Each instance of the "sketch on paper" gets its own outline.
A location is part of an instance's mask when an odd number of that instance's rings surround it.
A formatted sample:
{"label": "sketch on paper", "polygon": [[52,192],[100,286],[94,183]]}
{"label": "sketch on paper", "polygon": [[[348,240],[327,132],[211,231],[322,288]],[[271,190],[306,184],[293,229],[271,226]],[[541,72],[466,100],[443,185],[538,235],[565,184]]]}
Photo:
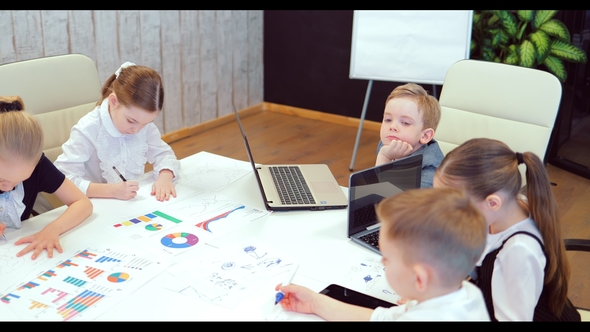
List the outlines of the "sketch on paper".
{"label": "sketch on paper", "polygon": [[185,288],[181,292],[224,307],[233,308],[270,277],[287,270],[294,262],[283,254],[256,239],[249,240],[224,248],[202,260],[197,262],[193,260],[178,263],[168,270],[171,274],[190,286],[190,290]]}
{"label": "sketch on paper", "polygon": [[205,152],[201,152],[184,159],[179,182],[184,185],[196,187],[202,189],[214,191],[218,191],[231,184],[248,173],[252,172],[252,166],[247,162],[233,159]]}
{"label": "sketch on paper", "polygon": [[386,279],[384,266],[380,263],[380,258],[376,257],[365,257],[357,258],[355,257],[345,273],[345,281],[343,286],[384,300],[392,303],[396,303],[399,297],[389,285]]}

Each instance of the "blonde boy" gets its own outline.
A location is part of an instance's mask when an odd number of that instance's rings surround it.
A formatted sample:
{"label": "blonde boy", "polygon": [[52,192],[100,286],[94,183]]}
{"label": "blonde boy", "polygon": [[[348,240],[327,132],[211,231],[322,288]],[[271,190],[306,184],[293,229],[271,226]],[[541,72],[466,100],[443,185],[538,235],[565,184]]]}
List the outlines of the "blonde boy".
{"label": "blonde boy", "polygon": [[410,190],[385,199],[377,207],[377,216],[382,224],[379,242],[387,281],[397,294],[404,298],[414,299],[401,305],[388,308],[379,307],[374,310],[344,303],[297,285],[277,286],[277,290],[282,290],[286,297],[279,303],[286,310],[316,314],[327,320],[388,320],[411,321],[490,321],[481,291],[476,286],[465,280],[465,276],[473,269],[484,248],[487,230],[484,218],[463,192],[452,188],[429,188]]}
{"label": "blonde boy", "polygon": [[435,172],[444,157],[437,142],[433,138],[441,116],[440,106],[436,98],[430,95],[419,85],[413,83],[409,83],[395,88],[387,98],[380,133],[381,140],[378,148],[376,161],[375,165],[381,165],[410,155],[423,154],[421,188],[432,187],[432,183]]}

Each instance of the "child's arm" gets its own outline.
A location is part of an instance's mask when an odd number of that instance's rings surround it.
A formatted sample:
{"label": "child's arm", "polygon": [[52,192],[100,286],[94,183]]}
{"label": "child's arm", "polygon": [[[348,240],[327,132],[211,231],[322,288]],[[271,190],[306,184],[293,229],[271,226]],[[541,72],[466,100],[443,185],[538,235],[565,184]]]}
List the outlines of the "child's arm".
{"label": "child's arm", "polygon": [[123,181],[125,182],[110,183],[112,184],[102,183],[97,183],[91,182],[88,187],[86,194],[88,197],[105,198],[114,198],[124,200],[128,200],[134,198],[137,194],[138,189],[139,191],[139,185],[138,181]]}
{"label": "child's arm", "polygon": [[334,299],[323,294],[316,293],[305,287],[293,284],[286,286],[280,284],[275,287],[275,290],[280,290],[286,295],[280,302],[283,309],[302,313],[310,313],[315,314],[327,320],[367,321],[370,320],[373,310],[366,308],[345,303]]}
{"label": "child's arm", "polygon": [[45,248],[48,252],[48,257],[52,257],[54,248],[61,253],[63,251],[59,242],[59,236],[83,222],[92,212],[93,206],[89,199],[69,180],[65,178],[61,186],[55,191],[55,195],[66,205],[68,206],[64,213],[37,233],[22,238],[15,242],[15,245],[30,243],[24,249],[17,253],[17,258],[33,250],[32,259],[36,259]]}
{"label": "child's arm", "polygon": [[393,141],[388,145],[382,146],[377,156],[376,161],[376,166],[393,161],[394,160],[399,159],[408,155],[412,153],[413,149],[411,145],[405,142],[398,140],[397,141]]}
{"label": "child's arm", "polygon": [[146,157],[148,162],[152,164],[155,181],[152,187],[151,194],[159,201],[169,200],[170,196],[176,197],[176,193],[174,184],[174,180],[178,178],[180,170],[180,163],[175,156],[174,152],[168,144],[162,140],[161,135],[157,127],[152,123],[145,129],[147,130],[146,137],[148,145],[148,149]]}

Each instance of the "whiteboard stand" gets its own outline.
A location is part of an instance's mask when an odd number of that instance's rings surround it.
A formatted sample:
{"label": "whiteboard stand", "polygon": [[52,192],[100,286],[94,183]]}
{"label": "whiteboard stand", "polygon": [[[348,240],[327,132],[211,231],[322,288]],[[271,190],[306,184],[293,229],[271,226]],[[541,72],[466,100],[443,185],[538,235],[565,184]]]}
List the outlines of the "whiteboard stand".
{"label": "whiteboard stand", "polygon": [[353,16],[353,26],[351,48],[351,57],[349,77],[353,79],[365,79],[369,81],[350,167],[350,171],[353,170],[373,80],[423,84],[443,84],[446,73],[452,64],[460,60],[469,59],[473,14],[473,10],[355,10]]}
{"label": "whiteboard stand", "polygon": [[357,153],[363,126],[363,123],[365,118],[371,90],[372,88],[373,80],[369,80],[361,114],[359,125],[355,142],[351,163],[349,169],[349,171],[353,171],[354,164],[356,157]]}

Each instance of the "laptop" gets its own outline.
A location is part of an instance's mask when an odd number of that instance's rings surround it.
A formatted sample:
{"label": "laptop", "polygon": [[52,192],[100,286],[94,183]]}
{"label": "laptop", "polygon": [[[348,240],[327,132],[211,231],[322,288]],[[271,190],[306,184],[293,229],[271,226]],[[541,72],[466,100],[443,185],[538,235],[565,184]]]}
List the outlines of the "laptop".
{"label": "laptop", "polygon": [[421,154],[411,156],[350,174],[349,183],[348,224],[348,238],[366,248],[380,254],[378,243],[380,225],[377,220],[375,206],[384,198],[392,196],[409,189],[420,188],[423,156]]}
{"label": "laptop", "polygon": [[243,138],[247,153],[255,175],[266,209],[272,211],[309,210],[343,209],[347,207],[348,201],[327,164],[282,165],[262,165],[256,166],[247,138],[238,113],[234,106],[234,112]]}

